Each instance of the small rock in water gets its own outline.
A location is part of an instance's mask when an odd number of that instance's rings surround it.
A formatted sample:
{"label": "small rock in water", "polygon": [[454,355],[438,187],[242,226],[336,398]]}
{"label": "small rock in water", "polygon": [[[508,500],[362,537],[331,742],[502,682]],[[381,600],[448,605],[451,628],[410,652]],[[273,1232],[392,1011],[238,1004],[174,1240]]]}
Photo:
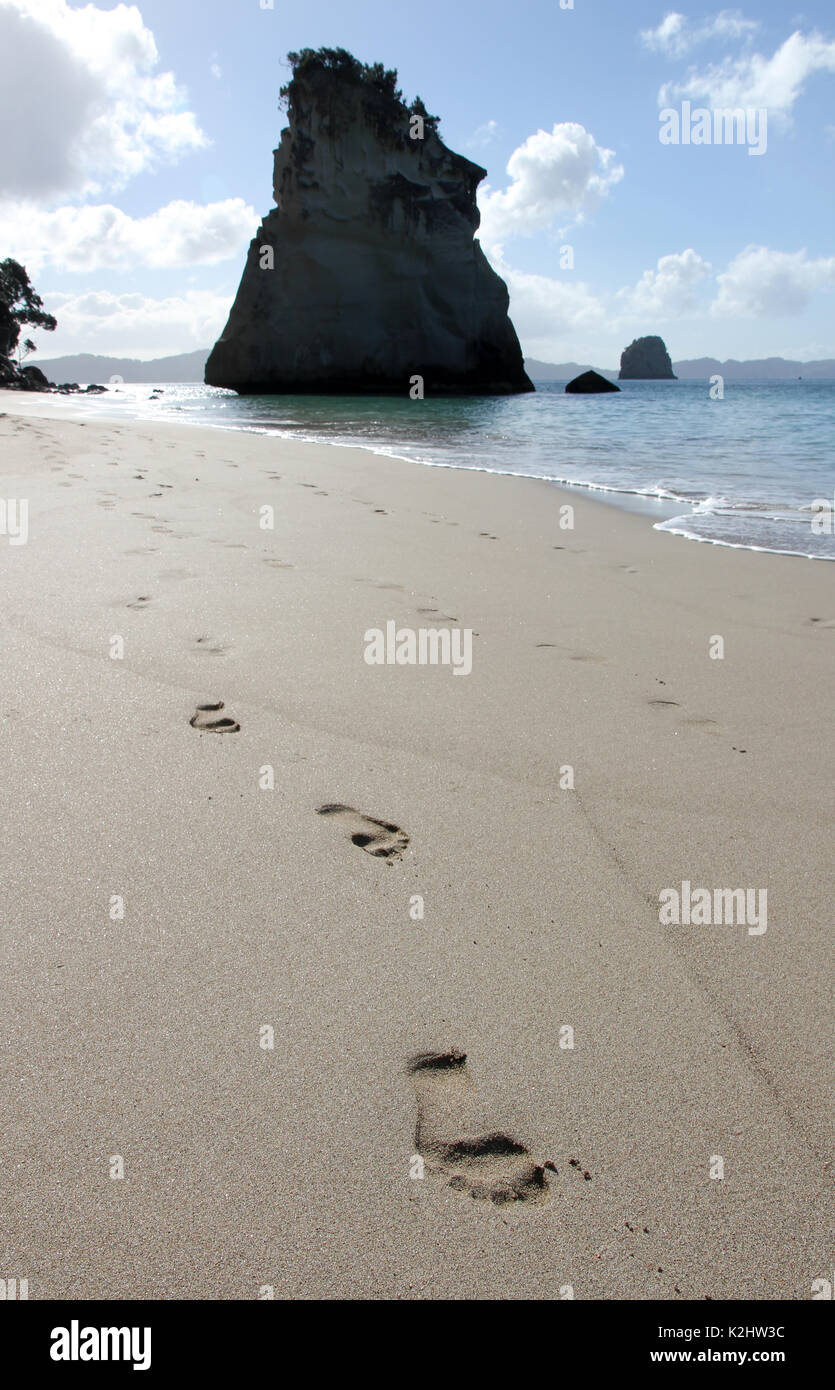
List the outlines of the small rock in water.
{"label": "small rock in water", "polygon": [[593,370],[589,370],[569,382],[565,388],[565,393],[584,394],[619,392],[620,388]]}

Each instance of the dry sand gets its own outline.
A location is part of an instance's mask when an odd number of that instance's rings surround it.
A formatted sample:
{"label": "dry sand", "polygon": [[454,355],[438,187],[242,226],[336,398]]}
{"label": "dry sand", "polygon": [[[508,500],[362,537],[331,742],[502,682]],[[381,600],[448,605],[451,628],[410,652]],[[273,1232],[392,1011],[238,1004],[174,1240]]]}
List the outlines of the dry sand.
{"label": "dry sand", "polygon": [[[3,392],[0,495],[29,499],[29,542],[0,537],[5,918],[0,939],[3,1151],[0,1274],[29,1279],[30,1298],[256,1298],[266,1285],[280,1298],[558,1299],[570,1285],[577,1299],[805,1298],[832,1267],[831,1064],[833,566],[696,544],[653,531],[647,520],[533,481],[420,467],[358,451],[172,425],[123,424]],[[362,635],[386,624],[473,628],[473,674],[461,679],[444,667],[367,666]],[[695,886],[768,889],[768,928],[660,925],[659,893],[686,880]],[[346,812],[316,815],[322,804],[343,805],[389,824],[379,858],[351,841],[365,824]],[[198,704],[221,702],[241,730],[221,734],[189,725]],[[446,1066],[406,1064],[418,1052],[456,1050]],[[564,502],[575,506],[574,530],[558,527]],[[263,505],[275,507],[274,530],[258,526]],[[725,659],[709,658],[712,636],[724,637]],[[576,787],[560,788],[560,768],[572,766]]]}

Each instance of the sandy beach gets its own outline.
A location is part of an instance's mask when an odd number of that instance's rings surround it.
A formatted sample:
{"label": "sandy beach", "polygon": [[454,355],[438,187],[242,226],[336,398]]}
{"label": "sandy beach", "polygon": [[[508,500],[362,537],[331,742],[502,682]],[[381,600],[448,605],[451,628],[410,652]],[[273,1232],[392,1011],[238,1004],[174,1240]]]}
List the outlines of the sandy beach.
{"label": "sandy beach", "polygon": [[[687,542],[653,530],[647,519],[533,480],[423,467],[362,451],[218,430],[114,421],[6,391],[0,394],[2,498],[29,500],[26,544],[0,534],[5,911],[1,944],[2,1266],[29,1280],[30,1298],[301,1299],[804,1299],[831,1268],[832,693],[835,569],[826,563]],[[364,635],[388,624],[472,630],[472,673],[458,678],[448,666],[368,665]],[[767,891],[767,931],[741,925],[661,925],[658,895],[683,885]],[[222,704],[239,731],[190,726],[198,706]],[[428,1051],[444,1064],[407,1065]]]}

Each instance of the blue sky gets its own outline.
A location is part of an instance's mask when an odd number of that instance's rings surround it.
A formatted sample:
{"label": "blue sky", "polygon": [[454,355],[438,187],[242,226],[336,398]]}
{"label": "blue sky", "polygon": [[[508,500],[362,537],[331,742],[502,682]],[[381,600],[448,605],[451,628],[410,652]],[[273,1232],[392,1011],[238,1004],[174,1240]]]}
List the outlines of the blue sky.
{"label": "blue sky", "polygon": [[[440,119],[444,141],[488,169],[480,193],[482,245],[511,288],[511,313],[527,354],[553,361],[578,360],[610,367],[634,335],[661,332],[674,357],[835,357],[835,215],[835,15],[830,0],[815,0],[796,12],[772,0],[736,8],[626,0],[530,0],[514,7],[491,0],[391,5],[380,0],[274,0],[142,0],[138,5],[83,5],[62,0],[0,0],[0,73],[6,98],[0,123],[0,253],[24,259],[60,328],[37,339],[42,355],[79,351],[148,357],[211,345],[237,286],[247,243],[271,205],[272,152],[285,119],[276,104],[288,50],[327,44],[397,68],[406,97],[419,93]],[[693,109],[738,108],[767,115],[765,152],[751,155],[748,144],[662,144],[659,109],[681,112],[684,101]]]}

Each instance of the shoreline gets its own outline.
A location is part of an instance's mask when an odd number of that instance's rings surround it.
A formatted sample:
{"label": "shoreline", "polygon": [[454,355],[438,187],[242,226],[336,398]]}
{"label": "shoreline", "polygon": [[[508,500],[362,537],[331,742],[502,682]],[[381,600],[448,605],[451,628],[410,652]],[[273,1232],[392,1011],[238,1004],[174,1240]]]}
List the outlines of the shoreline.
{"label": "shoreline", "polygon": [[[136,413],[127,418],[114,409],[114,414],[102,418],[127,423],[157,425],[179,424],[229,433],[260,435],[311,446],[363,450],[375,456],[426,468],[437,468],[528,480],[547,484],[564,492],[604,503],[619,510],[652,519],[654,526],[661,530],[667,522],[699,516],[704,500],[673,497],[638,489],[627,489],[599,482],[572,481],[480,465],[466,466],[458,463],[417,458],[377,444],[324,437],[306,437],[302,430],[287,431],[256,420],[251,424],[226,425],[219,421],[179,419],[173,414],[153,417]],[[700,535],[685,525],[664,531],[677,539],[724,548],[828,562],[835,561],[835,554],[812,554],[802,550],[788,550],[747,542]],[[0,404],[5,399],[11,408],[18,402],[31,400],[31,410],[19,409],[20,414],[38,413],[38,405],[42,406],[48,418],[95,419],[101,408],[107,411],[108,403],[101,397],[85,401],[90,411],[74,409],[72,405],[55,404],[50,408],[43,396],[0,390]],[[736,509],[730,507],[723,514],[734,515]],[[193,386],[199,383],[173,383]],[[60,401],[73,399],[61,396]]]}
{"label": "shoreline", "polygon": [[[827,763],[835,599],[826,565],[785,566],[782,555],[680,544],[638,515],[533,478],[413,464],[373,453],[185,423],[78,419],[1,399],[2,497],[29,499],[28,543],[0,546],[4,582],[2,700],[9,758],[3,786],[12,928],[0,939],[3,1104],[10,1186],[5,1207],[7,1264],[38,1298],[254,1298],[265,1283],[281,1298],[552,1299],[568,1284],[581,1299],[804,1299],[831,1263],[829,992],[832,958],[827,823],[835,807]],[[538,1199],[497,1202],[455,1187],[430,1146],[422,1180],[409,1176],[429,1122],[444,1144],[500,1131],[544,1171]],[[439,666],[365,663],[365,634],[396,627],[471,630],[472,670],[464,679]],[[768,892],[767,927],[661,924],[660,893],[685,887]],[[426,1050],[467,1055],[443,1076],[419,1077],[407,1060]],[[200,704],[219,703],[241,730],[219,736],[189,722]],[[367,851],[384,829],[391,858]],[[111,1156],[123,1157],[125,1180],[111,1180]],[[574,529],[559,528],[565,504],[574,507]]]}

